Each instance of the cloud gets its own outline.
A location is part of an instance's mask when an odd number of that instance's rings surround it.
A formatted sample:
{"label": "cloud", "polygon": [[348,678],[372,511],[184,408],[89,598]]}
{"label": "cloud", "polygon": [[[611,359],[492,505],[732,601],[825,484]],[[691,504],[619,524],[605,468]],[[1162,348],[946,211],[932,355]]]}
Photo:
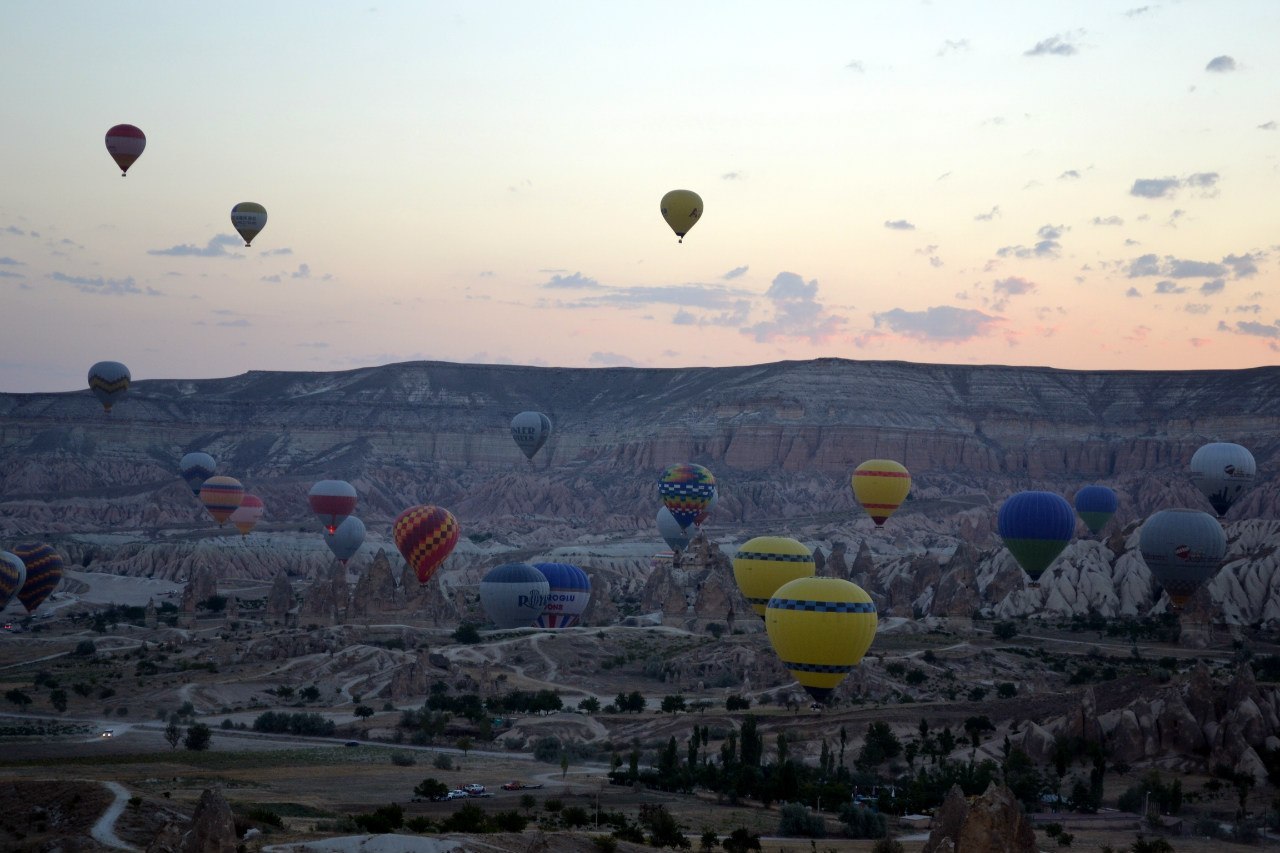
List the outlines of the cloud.
{"label": "cloud", "polygon": [[1259,314],[1261,311],[1261,306],[1258,304],[1250,304],[1246,305],[1238,305],[1233,308],[1234,312],[1239,313],[1248,313]]}
{"label": "cloud", "polygon": [[1208,314],[1211,306],[1205,303],[1190,303],[1184,306],[1184,310],[1189,313],[1200,315]]}
{"label": "cloud", "polygon": [[1121,217],[1114,215],[1104,217],[1095,216],[1091,221],[1094,226],[1121,226],[1125,223]]}
{"label": "cloud", "polygon": [[997,293],[1002,293],[1009,296],[1018,295],[1022,295],[1036,291],[1036,285],[1024,278],[1018,277],[1008,277],[1008,278],[997,280],[993,282],[993,291]]}
{"label": "cloud", "polygon": [[1178,178],[1158,178],[1156,179],[1136,179],[1130,190],[1130,195],[1145,198],[1160,198],[1173,195],[1181,184]]}
{"label": "cloud", "polygon": [[293,255],[293,250],[288,247],[282,247],[262,251],[261,255],[265,257],[287,255]]}
{"label": "cloud", "polygon": [[1142,295],[1138,289],[1132,286],[1128,288],[1125,294],[1126,297],[1135,298],[1141,298]]}
{"label": "cloud", "polygon": [[147,251],[151,255],[172,256],[215,257],[242,258],[240,254],[227,251],[227,247],[241,245],[241,240],[233,235],[221,234],[211,238],[204,247],[198,247],[192,244],[181,244],[165,249],[153,249]]}
{"label": "cloud", "polygon": [[1067,230],[1065,226],[1047,224],[1037,230],[1037,235],[1040,239],[1031,247],[1019,245],[1002,247],[995,253],[1000,257],[1035,258],[1059,258],[1061,247],[1060,239],[1063,233]]}
{"label": "cloud", "polygon": [[1223,291],[1225,287],[1225,282],[1222,278],[1217,278],[1202,284],[1199,289],[1200,293],[1204,295],[1211,295],[1219,293]]}
{"label": "cloud", "polygon": [[739,171],[731,171],[721,175],[721,179],[729,181],[740,180],[745,178],[745,174]]}
{"label": "cloud", "polygon": [[25,274],[7,270],[0,269],[0,277],[7,278],[26,278]]}
{"label": "cloud", "polygon": [[946,39],[935,55],[939,57],[954,53],[967,52],[970,48],[970,43],[968,39],[962,39],[956,40]]}
{"label": "cloud", "polygon": [[0,266],[25,266],[26,264],[13,258],[5,256],[7,257],[0,257]]}
{"label": "cloud", "polygon": [[1168,280],[1163,280],[1156,283],[1154,292],[1158,294],[1179,294],[1186,293],[1189,288],[1179,285],[1172,281]]}
{"label": "cloud", "polygon": [[1132,8],[1123,13],[1124,15],[1131,18],[1150,13],[1154,8],[1148,5],[1139,7]]}
{"label": "cloud", "polygon": [[903,219],[897,220],[886,220],[884,223],[884,228],[892,230],[915,230],[916,226],[908,221]]}
{"label": "cloud", "polygon": [[554,274],[551,279],[539,286],[544,288],[563,289],[603,289],[603,285],[593,278],[583,276],[579,271],[569,275]]}
{"label": "cloud", "polygon": [[1154,254],[1146,254],[1132,260],[1128,265],[1127,277],[1131,278],[1151,276],[1161,276],[1178,279],[1189,278],[1215,278],[1225,276],[1228,272],[1227,266],[1219,263],[1179,259],[1172,256],[1165,256],[1161,258]]}
{"label": "cloud", "polygon": [[757,342],[767,342],[783,338],[806,339],[815,344],[829,340],[841,331],[847,322],[845,318],[831,314],[817,299],[819,285],[816,279],[807,282],[798,274],[784,271],[776,275],[764,297],[772,303],[774,317],[740,329],[742,333],[754,337]]}
{"label": "cloud", "polygon": [[598,351],[592,353],[588,359],[589,363],[598,365],[611,367],[626,366],[635,366],[636,362],[627,356],[612,352],[602,352]]}
{"label": "cloud", "polygon": [[999,217],[1000,213],[999,205],[992,207],[989,212],[976,214],[973,219],[976,221],[991,221],[995,218]]}
{"label": "cloud", "polygon": [[[145,292],[137,286],[133,277],[128,277],[121,279],[110,279],[101,277],[93,278],[67,275],[56,271],[49,276],[52,280],[71,285],[82,292],[103,295],[120,296],[130,294],[139,294]],[[152,295],[156,295],[160,292],[148,290]]]}
{"label": "cloud", "polygon": [[748,272],[749,268],[746,264],[735,268],[725,273],[721,277],[722,280],[732,280],[740,277],[744,275]]}
{"label": "cloud", "polygon": [[1237,70],[1238,65],[1235,59],[1227,55],[1220,55],[1210,60],[1205,67],[1205,71],[1217,73],[1225,73]]}
{"label": "cloud", "polygon": [[297,279],[301,278],[305,279],[310,277],[310,269],[308,264],[302,263],[295,272],[291,274],[291,278]]}
{"label": "cloud", "polygon": [[1074,169],[1063,171],[1058,177],[1059,180],[1070,180],[1079,179],[1081,176],[1079,171]]}
{"label": "cloud", "polygon": [[1258,272],[1257,261],[1264,257],[1259,253],[1248,253],[1241,255],[1229,254],[1222,259],[1223,263],[1231,268],[1235,278],[1242,278],[1252,276]]}
{"label": "cloud", "polygon": [[1219,323],[1218,330],[1234,331],[1238,334],[1275,339],[1280,337],[1280,324],[1275,323],[1267,324],[1255,321],[1236,321],[1233,330],[1224,322]]}
{"label": "cloud", "polygon": [[910,311],[900,308],[873,314],[873,320],[876,328],[883,327],[905,337],[925,342],[946,343],[958,343],[989,334],[1003,319],[977,310],[944,305],[931,307],[921,311]]}
{"label": "cloud", "polygon": [[1273,120],[1270,120],[1261,124],[1257,125],[1257,129],[1269,131],[1275,131],[1278,127],[1277,122]]}
{"label": "cloud", "polygon": [[238,318],[236,319],[226,320],[217,322],[216,325],[222,327],[248,327],[252,325],[250,321],[244,318]]}
{"label": "cloud", "polygon": [[1037,42],[1034,46],[1022,54],[1026,56],[1070,56],[1078,53],[1078,49],[1072,42],[1074,35],[1070,33],[1055,35]]}
{"label": "cloud", "polygon": [[860,73],[865,73],[865,67],[863,62],[859,60],[852,60],[846,64],[845,68]]}

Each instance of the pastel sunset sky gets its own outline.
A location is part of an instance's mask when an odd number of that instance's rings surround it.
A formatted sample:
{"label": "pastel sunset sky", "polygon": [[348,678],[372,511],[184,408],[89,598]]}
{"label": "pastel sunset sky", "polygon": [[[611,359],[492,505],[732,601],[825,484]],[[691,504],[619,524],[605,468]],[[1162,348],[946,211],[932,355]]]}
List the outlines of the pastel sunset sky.
{"label": "pastel sunset sky", "polygon": [[[1150,2],[666,2],[39,2],[0,4],[0,73],[7,82],[4,183],[0,184],[0,391],[80,389],[91,362],[123,360],[137,379],[227,376],[250,370],[334,370],[416,359],[571,366],[731,365],[822,356],[1097,369],[1237,368],[1276,363],[1280,341],[1280,3],[1269,0]],[[676,187],[700,193],[705,216],[680,245],[659,214],[659,198]],[[142,128],[148,148],[123,180],[103,146],[106,129],[122,122]],[[249,249],[234,235],[228,213],[240,201],[263,203],[270,221]]]}

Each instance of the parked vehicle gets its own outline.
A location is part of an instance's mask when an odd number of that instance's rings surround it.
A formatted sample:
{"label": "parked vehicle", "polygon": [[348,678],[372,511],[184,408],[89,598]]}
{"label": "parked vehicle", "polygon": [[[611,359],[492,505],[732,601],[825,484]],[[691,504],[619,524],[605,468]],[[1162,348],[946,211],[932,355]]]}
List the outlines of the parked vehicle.
{"label": "parked vehicle", "polygon": [[502,785],[502,790],[512,791],[530,789],[537,789],[543,787],[541,783],[535,784],[529,784],[521,782],[517,780],[514,780]]}
{"label": "parked vehicle", "polygon": [[468,797],[468,793],[466,791],[459,789],[450,790],[443,799],[448,800],[463,799]]}
{"label": "parked vehicle", "polygon": [[485,786],[477,783],[472,783],[463,786],[462,790],[473,796],[484,794],[486,790]]}

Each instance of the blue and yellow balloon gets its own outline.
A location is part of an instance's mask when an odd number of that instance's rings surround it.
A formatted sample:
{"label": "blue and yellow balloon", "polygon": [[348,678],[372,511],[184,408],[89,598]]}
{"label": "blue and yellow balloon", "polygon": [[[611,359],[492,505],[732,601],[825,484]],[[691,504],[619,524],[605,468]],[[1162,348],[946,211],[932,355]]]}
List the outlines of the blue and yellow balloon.
{"label": "blue and yellow balloon", "polygon": [[797,681],[817,702],[826,702],[832,692],[862,659],[874,639],[878,622],[875,604],[863,589],[849,581],[833,578],[807,577],[790,581],[777,589],[767,604],[765,615],[766,631],[775,652]]}

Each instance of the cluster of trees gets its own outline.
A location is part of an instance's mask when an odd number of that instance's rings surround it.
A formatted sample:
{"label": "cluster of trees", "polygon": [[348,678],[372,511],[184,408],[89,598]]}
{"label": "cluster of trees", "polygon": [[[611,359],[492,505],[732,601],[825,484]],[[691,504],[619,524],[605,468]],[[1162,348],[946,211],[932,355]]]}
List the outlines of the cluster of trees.
{"label": "cluster of trees", "polygon": [[269,711],[260,715],[255,719],[252,727],[254,731],[273,733],[284,733],[296,735],[329,736],[335,732],[335,723],[316,713],[293,713]]}
{"label": "cluster of trees", "polygon": [[168,723],[164,732],[164,737],[172,749],[176,749],[180,742],[187,750],[196,751],[202,751],[208,749],[211,742],[212,732],[209,726],[202,723],[194,723],[186,728],[185,733],[176,718],[171,718]]}

